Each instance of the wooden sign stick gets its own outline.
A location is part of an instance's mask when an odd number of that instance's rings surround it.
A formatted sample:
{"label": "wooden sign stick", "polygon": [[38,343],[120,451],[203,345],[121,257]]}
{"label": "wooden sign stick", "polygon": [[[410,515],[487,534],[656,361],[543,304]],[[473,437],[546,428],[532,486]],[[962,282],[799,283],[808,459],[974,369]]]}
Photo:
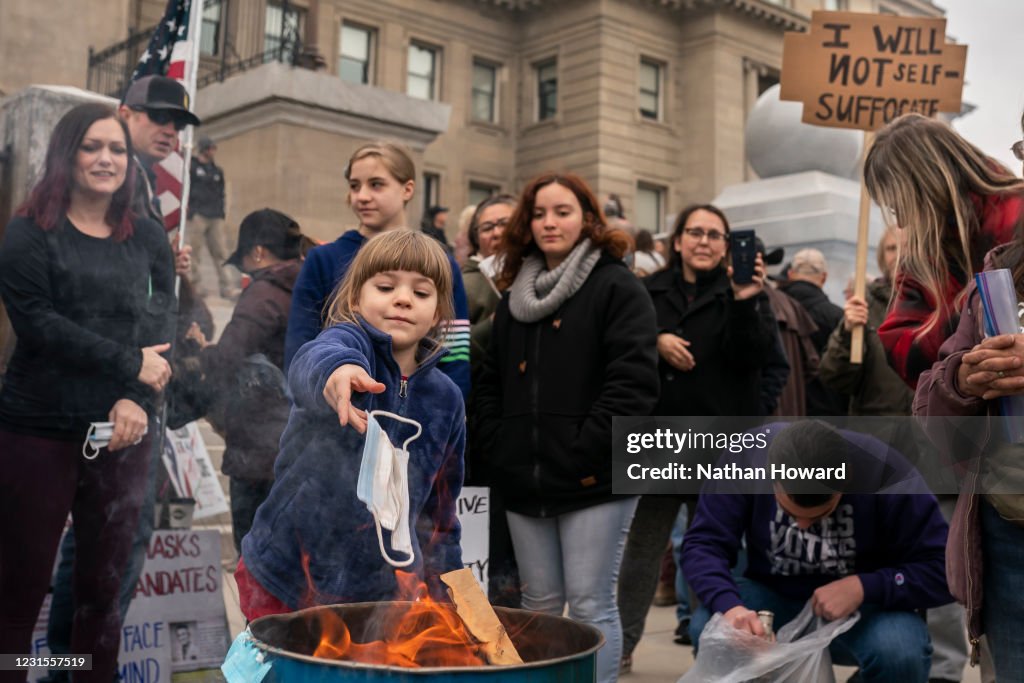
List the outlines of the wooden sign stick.
{"label": "wooden sign stick", "polygon": [[[866,278],[871,202],[863,176],[863,167],[874,138],[874,133],[867,131],[864,134],[862,158],[861,162],[860,197],[858,223],[858,232],[855,267],[854,295],[863,298],[866,292]],[[863,359],[864,326],[857,326],[852,330],[850,360],[851,364],[861,364]]]}
{"label": "wooden sign stick", "polygon": [[522,660],[504,627],[499,620],[471,569],[466,568],[442,574],[440,578],[449,588],[448,592],[452,599],[458,614],[474,638],[482,643],[481,647],[489,663],[498,665],[522,663]]}

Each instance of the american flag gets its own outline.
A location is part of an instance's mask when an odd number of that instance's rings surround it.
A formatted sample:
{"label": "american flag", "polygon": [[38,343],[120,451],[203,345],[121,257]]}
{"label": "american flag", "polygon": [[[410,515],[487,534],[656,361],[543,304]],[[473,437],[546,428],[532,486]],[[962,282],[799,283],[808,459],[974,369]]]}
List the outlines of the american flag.
{"label": "american flag", "polygon": [[[192,43],[189,29],[192,0],[169,0],[162,21],[157,25],[146,49],[131,76],[130,82],[147,75],[161,75],[176,79],[188,89],[189,85],[186,81],[186,63],[192,54]],[[182,181],[185,168],[184,159],[179,149],[155,166],[156,180],[155,192],[159,201],[166,229],[170,232],[180,225],[180,209],[183,190]]]}

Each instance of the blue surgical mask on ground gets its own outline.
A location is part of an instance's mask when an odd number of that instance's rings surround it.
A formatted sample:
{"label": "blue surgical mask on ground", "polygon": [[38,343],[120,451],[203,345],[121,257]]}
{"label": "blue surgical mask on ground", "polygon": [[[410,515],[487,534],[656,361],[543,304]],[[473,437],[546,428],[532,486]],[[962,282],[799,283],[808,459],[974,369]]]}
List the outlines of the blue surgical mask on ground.
{"label": "blue surgical mask on ground", "polygon": [[[367,428],[357,484],[357,496],[374,516],[380,548],[383,558],[394,567],[406,567],[414,561],[409,518],[408,451],[410,443],[421,436],[422,427],[419,422],[385,411],[370,411],[367,416]],[[416,430],[412,436],[405,440],[401,448],[396,448],[380,425],[377,417],[386,417],[414,426]],[[404,560],[395,560],[388,554],[383,541],[382,528],[391,531],[391,550],[409,556]]]}

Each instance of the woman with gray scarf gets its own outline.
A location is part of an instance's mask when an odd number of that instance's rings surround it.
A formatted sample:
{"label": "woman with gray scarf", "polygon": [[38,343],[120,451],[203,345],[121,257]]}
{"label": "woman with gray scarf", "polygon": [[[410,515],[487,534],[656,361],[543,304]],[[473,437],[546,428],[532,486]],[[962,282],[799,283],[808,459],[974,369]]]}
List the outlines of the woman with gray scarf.
{"label": "woman with gray scarf", "polygon": [[505,231],[498,285],[505,292],[495,314],[492,338],[478,388],[481,441],[493,475],[492,479],[506,503],[511,534],[522,581],[522,607],[560,616],[567,602],[570,617],[601,629],[608,644],[598,652],[598,682],[616,681],[623,636],[615,596],[618,571],[637,498],[612,495],[612,416],[649,416],[656,402],[658,388],[655,314],[643,287],[621,260],[631,243],[627,234],[609,228],[593,194],[582,179],[572,174],[547,174],[529,182]]}

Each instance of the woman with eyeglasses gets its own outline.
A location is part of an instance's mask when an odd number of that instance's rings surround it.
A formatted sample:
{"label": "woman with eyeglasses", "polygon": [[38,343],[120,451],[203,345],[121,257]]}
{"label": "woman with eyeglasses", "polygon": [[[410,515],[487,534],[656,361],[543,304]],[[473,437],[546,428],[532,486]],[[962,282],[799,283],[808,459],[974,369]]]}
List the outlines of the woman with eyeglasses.
{"label": "woman with eyeglasses", "polygon": [[[499,291],[495,283],[497,254],[504,231],[517,205],[516,198],[506,193],[490,197],[477,205],[470,219],[467,234],[472,254],[462,267],[463,280],[467,298],[471,328],[470,364],[473,388],[478,387],[484,358],[489,347],[494,314],[500,300]],[[482,447],[479,437],[475,389],[471,390],[467,405],[468,442],[466,456],[466,483],[491,487],[489,510],[489,537],[488,594],[490,602],[495,605],[518,608],[521,604],[519,578],[503,500],[498,489],[492,486],[486,449]]]}
{"label": "woman with eyeglasses", "polygon": [[472,254],[461,269],[467,298],[471,328],[471,364],[473,376],[478,372],[478,364],[486,350],[490,335],[491,319],[500,299],[498,290],[494,282],[496,272],[494,260],[505,229],[517,203],[516,198],[506,194],[491,196],[478,205],[470,221],[468,233]]}
{"label": "woman with eyeglasses", "polygon": [[[734,283],[728,259],[729,223],[723,212],[713,205],[691,205],[678,215],[671,238],[672,250],[667,267],[643,280],[657,314],[660,396],[654,415],[703,416],[739,416],[760,414],[760,372],[772,354],[777,324],[764,291],[765,271],[761,255],[757,254],[752,282],[745,284]],[[623,670],[632,667],[631,655],[643,631],[644,620],[656,588],[661,557],[684,497],[648,495],[641,497],[629,536],[619,584],[619,603],[624,629]]]}
{"label": "woman with eyeglasses", "polygon": [[751,283],[739,284],[732,281],[728,255],[729,224],[723,212],[712,205],[694,205],[679,213],[672,236],[672,250],[668,267],[644,280],[657,312],[659,333],[657,344],[661,382],[660,415],[759,415],[759,374],[774,342],[775,321],[764,293],[765,271],[761,255],[757,254],[754,276]]}
{"label": "woman with eyeglasses", "polygon": [[904,229],[905,239],[896,272],[894,302],[878,333],[893,368],[910,387],[916,387],[919,375],[936,361],[940,345],[956,329],[958,313],[975,272],[982,269],[984,256],[991,248],[1010,241],[1024,209],[1024,182],[951,129],[946,123],[917,114],[906,114],[879,131],[864,164],[864,180],[871,198],[883,208],[888,221]]}

